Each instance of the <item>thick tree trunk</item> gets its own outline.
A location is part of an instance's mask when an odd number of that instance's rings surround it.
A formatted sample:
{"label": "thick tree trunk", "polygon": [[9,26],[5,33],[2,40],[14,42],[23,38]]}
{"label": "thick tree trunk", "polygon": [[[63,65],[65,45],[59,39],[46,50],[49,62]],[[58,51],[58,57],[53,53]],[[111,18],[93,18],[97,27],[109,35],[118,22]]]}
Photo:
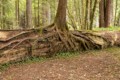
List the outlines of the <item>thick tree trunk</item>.
{"label": "thick tree trunk", "polygon": [[112,0],[106,0],[106,5],[105,18],[105,26],[108,27],[111,25],[111,21],[112,9]]}
{"label": "thick tree trunk", "polygon": [[100,14],[99,19],[99,27],[109,27],[111,24],[112,15],[113,9],[112,11],[113,7],[112,8],[113,4],[112,5],[113,0],[101,0],[99,6],[99,10]]}
{"label": "thick tree trunk", "polygon": [[58,29],[61,29],[63,31],[68,30],[68,28],[66,22],[66,12],[67,4],[67,0],[59,0],[59,3],[56,16],[55,21],[56,22],[54,22]]}

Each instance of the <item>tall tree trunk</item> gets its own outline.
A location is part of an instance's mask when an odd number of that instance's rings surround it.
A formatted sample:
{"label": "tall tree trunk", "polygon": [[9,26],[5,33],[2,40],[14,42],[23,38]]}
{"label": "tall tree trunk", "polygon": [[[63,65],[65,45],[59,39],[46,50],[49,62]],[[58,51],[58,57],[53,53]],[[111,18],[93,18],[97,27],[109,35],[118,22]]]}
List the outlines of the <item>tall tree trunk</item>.
{"label": "tall tree trunk", "polygon": [[117,12],[118,4],[118,0],[116,0],[115,5],[115,17],[114,22],[114,26],[117,26]]}
{"label": "tall tree trunk", "polygon": [[0,1],[0,28],[2,28],[2,1]]}
{"label": "tall tree trunk", "polygon": [[86,0],[86,4],[85,15],[85,26],[84,24],[86,30],[87,28],[88,24],[87,26],[88,23],[87,20],[88,22],[88,17],[89,13],[88,15],[89,3],[88,4],[89,0]]}
{"label": "tall tree trunk", "polygon": [[106,0],[106,5],[105,18],[105,27],[109,27],[111,24],[111,19],[112,7],[112,0]]}
{"label": "tall tree trunk", "polygon": [[37,27],[37,11],[36,4],[36,0],[34,0],[34,26]]}
{"label": "tall tree trunk", "polygon": [[112,5],[113,6],[112,2],[114,1],[112,0],[101,0],[100,3],[99,7],[100,5],[99,9],[100,13],[99,20],[99,27],[109,27],[111,25],[112,13],[113,12],[112,7],[113,9]]}
{"label": "tall tree trunk", "polygon": [[93,8],[92,13],[90,17],[90,29],[91,31],[93,27],[94,17],[97,5],[98,0],[95,0]]}
{"label": "tall tree trunk", "polygon": [[40,0],[38,0],[38,23],[37,25],[39,28],[40,24]]}
{"label": "tall tree trunk", "polygon": [[104,0],[101,0],[99,4],[99,27],[105,27],[105,23],[104,16],[105,18],[104,7],[105,3]]}
{"label": "tall tree trunk", "polygon": [[66,12],[67,4],[67,0],[59,0],[59,2],[56,16],[55,20],[55,24],[58,28],[59,29],[63,31],[65,30],[69,30],[68,29],[66,22]]}
{"label": "tall tree trunk", "polygon": [[6,9],[4,5],[5,3],[6,2],[2,0],[3,5],[2,8],[2,17],[3,15],[2,24],[3,24],[2,27],[4,30],[6,26],[6,22],[5,11]]}
{"label": "tall tree trunk", "polygon": [[19,0],[16,0],[15,3],[15,16],[16,18],[15,17],[16,25],[17,26],[19,26]]}
{"label": "tall tree trunk", "polygon": [[51,13],[50,4],[46,2],[47,3],[43,2],[42,5],[42,22],[43,26],[46,26],[50,24],[51,18]]}
{"label": "tall tree trunk", "polygon": [[32,28],[32,0],[26,0],[26,24],[27,22],[26,27],[27,28]]}

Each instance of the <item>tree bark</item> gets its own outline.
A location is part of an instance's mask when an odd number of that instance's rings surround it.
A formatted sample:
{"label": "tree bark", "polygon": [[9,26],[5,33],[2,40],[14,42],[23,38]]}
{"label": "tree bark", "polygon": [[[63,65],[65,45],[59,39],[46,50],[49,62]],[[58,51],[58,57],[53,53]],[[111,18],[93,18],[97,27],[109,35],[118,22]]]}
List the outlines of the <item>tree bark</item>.
{"label": "tree bark", "polygon": [[2,1],[0,1],[0,28],[2,28]]}
{"label": "tree bark", "polygon": [[19,0],[15,0],[15,16],[16,18],[15,17],[16,26],[19,26]]}
{"label": "tree bark", "polygon": [[111,0],[101,0],[99,6],[99,16],[100,14],[99,19],[99,27],[109,27],[111,24],[112,15],[113,9],[112,11],[113,7],[111,6],[113,6],[112,2],[114,1]]}
{"label": "tree bark", "polygon": [[94,29],[93,28],[94,17],[97,5],[98,0],[95,0],[92,12],[90,18],[90,30]]}
{"label": "tree bark", "polygon": [[104,0],[101,0],[99,4],[99,27],[105,27],[105,23],[104,16],[105,16],[104,7],[105,3]]}
{"label": "tree bark", "polygon": [[26,28],[32,28],[33,27],[32,24],[32,0],[26,0],[26,21],[27,19],[26,24],[27,22]]}
{"label": "tree bark", "polygon": [[105,26],[108,27],[111,25],[111,20],[112,8],[112,0],[106,0],[106,5],[105,18]]}
{"label": "tree bark", "polygon": [[41,26],[40,25],[40,0],[38,0],[38,20],[37,27]]}
{"label": "tree bark", "polygon": [[55,20],[54,24],[55,23],[56,26],[57,24],[57,28],[62,30],[63,31],[68,30],[68,28],[66,22],[66,12],[67,4],[67,0],[59,0],[59,3],[56,16]]}

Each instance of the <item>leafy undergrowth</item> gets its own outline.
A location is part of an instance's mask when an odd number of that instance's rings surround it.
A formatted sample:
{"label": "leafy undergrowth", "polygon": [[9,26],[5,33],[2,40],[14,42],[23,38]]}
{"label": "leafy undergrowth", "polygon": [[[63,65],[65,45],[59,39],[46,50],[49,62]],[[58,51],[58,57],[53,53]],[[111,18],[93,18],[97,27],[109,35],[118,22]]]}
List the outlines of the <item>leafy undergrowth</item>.
{"label": "leafy undergrowth", "polygon": [[95,28],[92,30],[99,31],[120,31],[120,27],[116,26],[111,26],[113,27],[105,28]]}
{"label": "leafy undergrowth", "polygon": [[120,78],[120,48],[118,47],[111,47],[113,48],[108,48],[100,50],[93,50],[81,52],[77,52],[73,53],[73,52],[64,53],[60,53],[55,56],[51,58],[45,58],[37,57],[29,58],[23,61],[15,63],[9,64],[11,63],[2,65],[3,70],[2,71],[0,75],[0,79],[11,80],[119,80]]}

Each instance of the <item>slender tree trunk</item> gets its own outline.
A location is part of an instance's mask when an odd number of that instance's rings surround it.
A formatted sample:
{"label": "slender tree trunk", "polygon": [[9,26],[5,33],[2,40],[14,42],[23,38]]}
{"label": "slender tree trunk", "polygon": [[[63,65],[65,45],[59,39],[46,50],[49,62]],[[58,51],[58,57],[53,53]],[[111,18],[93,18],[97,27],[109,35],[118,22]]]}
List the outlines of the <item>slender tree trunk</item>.
{"label": "slender tree trunk", "polygon": [[36,11],[37,13],[36,9],[37,11],[36,6],[36,0],[34,0],[34,25],[36,28],[37,24],[37,16]]}
{"label": "slender tree trunk", "polygon": [[[5,8],[6,10],[5,6],[4,6],[2,6],[2,17],[3,15],[2,23],[3,24],[2,27],[4,30],[6,26],[6,22],[5,13]],[[5,2],[6,1],[2,1],[3,3],[3,5],[4,5]]]}
{"label": "slender tree trunk", "polygon": [[42,18],[43,26],[46,26],[50,24],[51,18],[51,11],[50,4],[46,2],[47,3],[43,2],[42,7]]}
{"label": "slender tree trunk", "polygon": [[0,28],[3,28],[1,27],[2,25],[2,1],[0,1]]}
{"label": "slender tree trunk", "polygon": [[26,27],[28,28],[32,28],[32,0],[26,0],[26,18],[27,22],[26,20],[27,24]]}
{"label": "slender tree trunk", "polygon": [[17,26],[19,26],[19,0],[16,0],[15,3],[15,16],[16,18],[15,17],[16,25]]}
{"label": "slender tree trunk", "polygon": [[86,30],[87,28],[87,27],[88,21],[87,23],[88,19],[88,14],[89,16],[88,12],[89,6],[88,8],[89,4],[88,2],[90,1],[86,0],[86,8],[85,11],[86,9],[85,14],[85,26],[84,24]]}
{"label": "slender tree trunk", "polygon": [[99,27],[105,27],[105,21],[104,17],[105,17],[104,7],[105,3],[104,0],[101,0],[99,4]]}
{"label": "slender tree trunk", "polygon": [[40,0],[38,0],[38,23],[37,25],[39,28],[40,24]]}
{"label": "slender tree trunk", "polygon": [[92,12],[90,19],[90,29],[91,31],[93,27],[94,17],[97,5],[98,0],[95,0]]}
{"label": "slender tree trunk", "polygon": [[117,26],[117,12],[118,4],[118,0],[116,0],[115,5],[115,14],[114,25]]}
{"label": "slender tree trunk", "polygon": [[120,26],[120,12],[119,12],[116,22],[117,26]]}

